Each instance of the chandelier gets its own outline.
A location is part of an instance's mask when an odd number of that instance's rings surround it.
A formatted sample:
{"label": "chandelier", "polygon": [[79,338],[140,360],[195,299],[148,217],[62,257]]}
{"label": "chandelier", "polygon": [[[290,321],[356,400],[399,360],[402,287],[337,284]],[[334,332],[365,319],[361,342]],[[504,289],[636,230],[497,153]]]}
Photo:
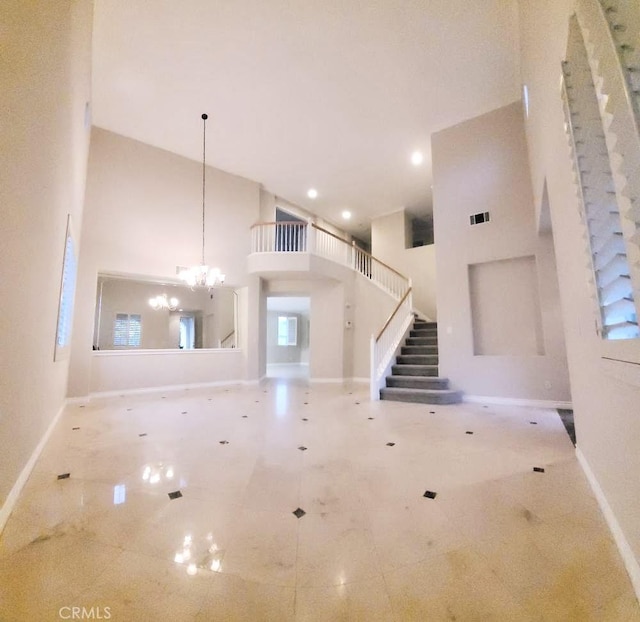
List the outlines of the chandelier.
{"label": "chandelier", "polygon": [[211,268],[206,264],[204,259],[205,255],[204,251],[205,241],[205,213],[206,165],[206,126],[207,114],[202,114],[203,126],[203,156],[202,179],[202,245],[201,264],[186,268],[178,267],[177,272],[179,278],[192,288],[197,287],[206,287],[210,289],[217,285],[222,285],[225,279],[225,275],[221,273],[220,268]]}
{"label": "chandelier", "polygon": [[149,299],[149,303],[151,307],[155,310],[159,310],[166,309],[173,311],[177,308],[179,303],[178,299],[174,297],[168,298],[166,293],[162,294]]}

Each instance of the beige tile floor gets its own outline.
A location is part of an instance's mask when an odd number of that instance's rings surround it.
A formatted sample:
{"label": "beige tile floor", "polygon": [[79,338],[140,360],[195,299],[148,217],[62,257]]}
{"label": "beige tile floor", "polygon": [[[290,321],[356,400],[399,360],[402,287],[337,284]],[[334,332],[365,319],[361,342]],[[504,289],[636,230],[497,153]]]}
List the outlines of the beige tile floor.
{"label": "beige tile floor", "polygon": [[[260,386],[123,396],[68,407],[41,457],[0,539],[0,619],[4,622],[72,619],[73,612],[116,621],[376,621],[519,620],[639,621],[640,611],[625,570],[557,414],[551,410],[484,405],[429,406],[388,402],[370,403],[364,386],[309,385],[300,379],[270,380]],[[179,490],[183,496],[171,501],[167,493]],[[438,493],[434,500],[423,497],[426,489]],[[299,519],[292,512],[299,507],[307,513]]]}

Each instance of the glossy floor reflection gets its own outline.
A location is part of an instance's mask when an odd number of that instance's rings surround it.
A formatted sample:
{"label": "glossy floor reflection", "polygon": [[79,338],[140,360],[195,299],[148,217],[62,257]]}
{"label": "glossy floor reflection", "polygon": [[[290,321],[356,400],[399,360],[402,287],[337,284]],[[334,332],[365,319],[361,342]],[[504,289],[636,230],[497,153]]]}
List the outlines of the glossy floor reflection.
{"label": "glossy floor reflection", "polygon": [[61,620],[78,607],[117,621],[277,621],[531,620],[640,621],[640,612],[627,576],[556,410],[474,405],[435,406],[368,401],[365,386],[309,385],[303,380],[270,380],[258,387],[172,392],[98,400],[68,407],[41,457],[0,540],[0,619],[4,622]]}

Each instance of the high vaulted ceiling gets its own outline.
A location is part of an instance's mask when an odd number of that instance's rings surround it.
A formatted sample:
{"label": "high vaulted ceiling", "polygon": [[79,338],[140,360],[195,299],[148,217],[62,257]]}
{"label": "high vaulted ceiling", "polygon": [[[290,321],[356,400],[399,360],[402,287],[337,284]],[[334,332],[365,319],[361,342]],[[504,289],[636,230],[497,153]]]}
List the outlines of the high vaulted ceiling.
{"label": "high vaulted ceiling", "polygon": [[[372,217],[405,207],[415,213],[427,213],[431,207],[430,133],[517,100],[520,93],[516,0],[145,0],[95,0],[93,52],[93,120],[95,125],[196,160],[202,158],[202,112],[209,113],[206,163],[262,183],[267,190],[302,206],[355,233],[364,234]],[[415,149],[425,153],[424,165],[414,168],[409,159]],[[343,223],[340,214],[346,208],[354,214],[350,224]],[[305,194],[310,187],[318,189],[319,197],[312,201]]]}

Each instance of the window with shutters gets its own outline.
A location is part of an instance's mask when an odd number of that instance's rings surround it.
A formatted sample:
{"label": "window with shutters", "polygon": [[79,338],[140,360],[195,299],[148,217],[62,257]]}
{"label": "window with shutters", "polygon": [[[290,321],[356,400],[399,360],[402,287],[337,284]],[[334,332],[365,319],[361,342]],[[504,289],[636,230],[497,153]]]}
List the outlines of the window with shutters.
{"label": "window with shutters", "polygon": [[278,335],[277,342],[279,346],[297,346],[297,317],[293,316],[278,316]]}
{"label": "window with shutters", "polygon": [[582,216],[588,232],[588,242],[599,314],[599,332],[604,340],[634,339],[640,336],[626,244],[623,234],[620,211],[612,172],[611,163],[596,91],[583,38],[575,16],[571,22],[567,58],[563,63],[563,97],[566,122],[565,127],[570,140],[583,211]]}
{"label": "window with shutters", "polygon": [[114,340],[113,345],[116,347],[124,347],[133,348],[140,347],[141,341],[141,316],[138,314],[133,314],[117,313],[114,326]]}

